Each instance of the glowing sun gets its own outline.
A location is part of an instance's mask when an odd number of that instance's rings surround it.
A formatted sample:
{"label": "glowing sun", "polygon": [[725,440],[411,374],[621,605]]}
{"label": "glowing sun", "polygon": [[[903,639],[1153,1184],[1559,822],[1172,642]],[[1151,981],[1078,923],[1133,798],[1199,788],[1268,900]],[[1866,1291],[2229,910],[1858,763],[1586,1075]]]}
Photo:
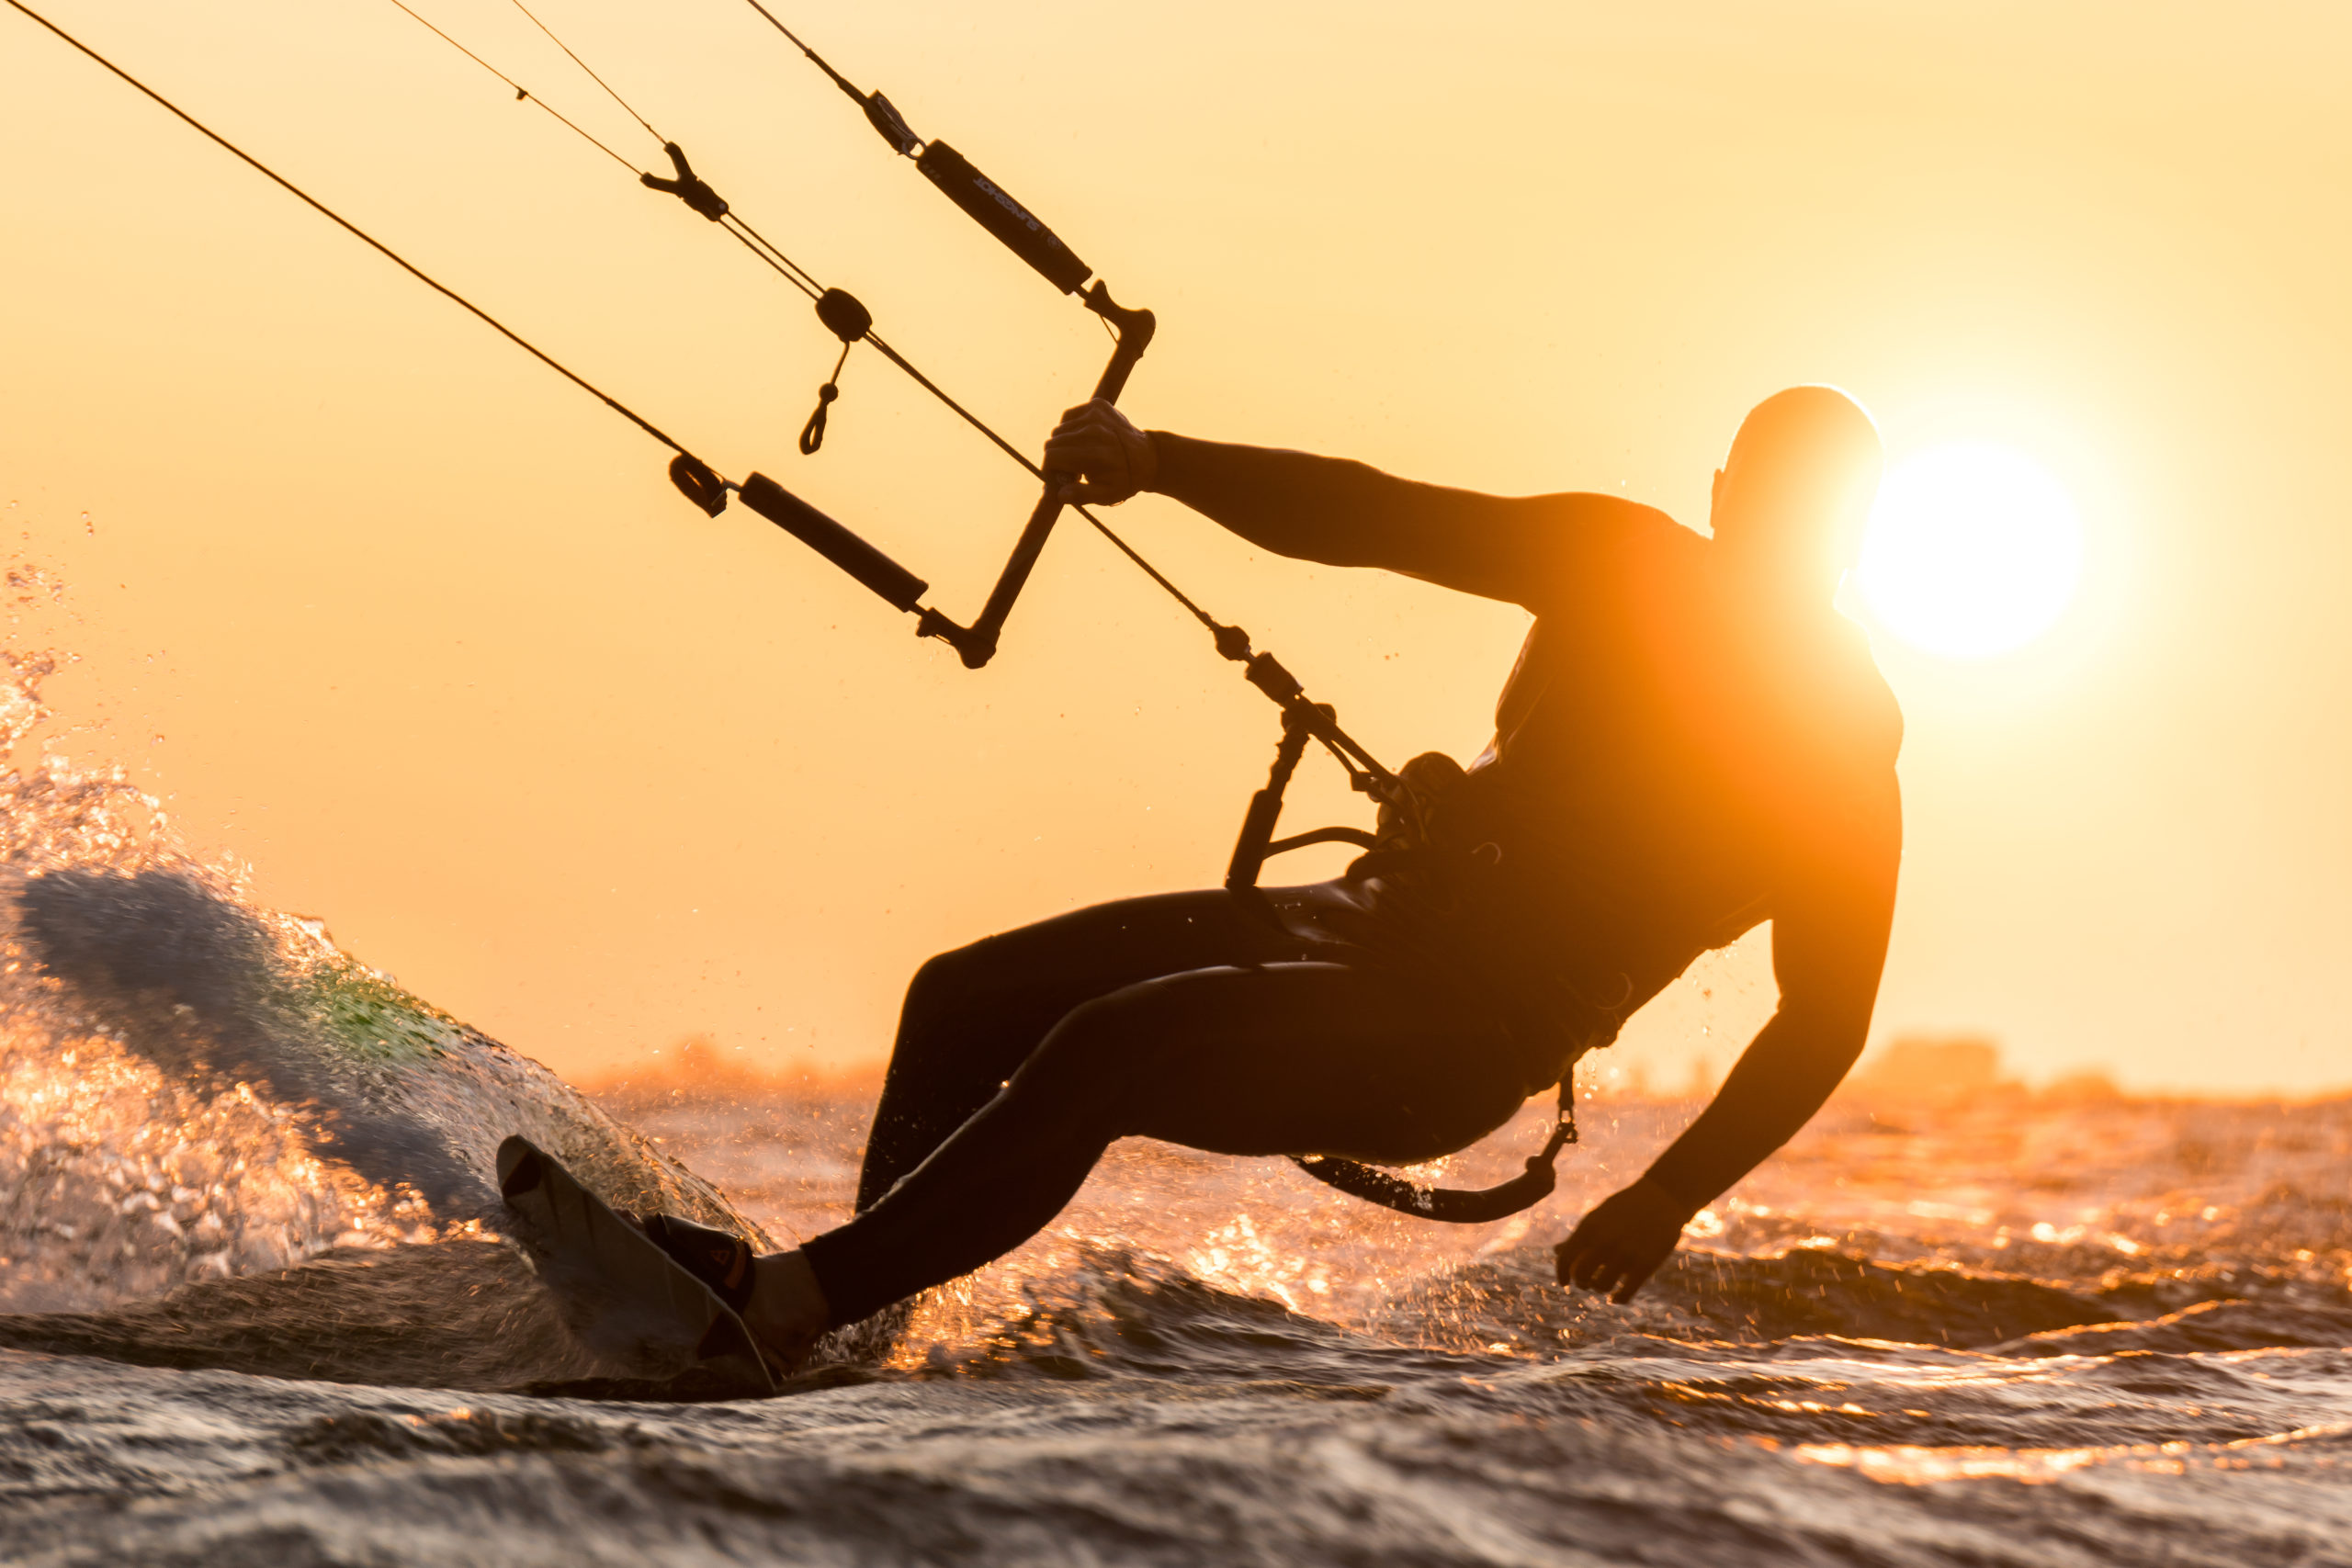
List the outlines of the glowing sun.
{"label": "glowing sun", "polygon": [[1963,659],[1986,658],[2021,647],[2048,630],[2072,601],[2081,574],[2083,545],[2079,518],[2065,490],[2033,460],[2011,447],[1980,443],[1955,443],[1923,450],[1890,468],[1871,514],[1855,582],[1873,615],[1903,639],[1930,652]]}

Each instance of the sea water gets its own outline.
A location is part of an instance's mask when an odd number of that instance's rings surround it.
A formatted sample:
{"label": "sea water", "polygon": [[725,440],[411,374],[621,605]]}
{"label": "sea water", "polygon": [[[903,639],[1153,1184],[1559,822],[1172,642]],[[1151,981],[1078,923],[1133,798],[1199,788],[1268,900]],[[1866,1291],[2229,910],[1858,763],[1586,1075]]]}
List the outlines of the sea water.
{"label": "sea water", "polygon": [[[1632,1179],[1697,1109],[1689,1101],[1589,1099],[1555,1196],[1511,1221],[1451,1228],[1386,1213],[1318,1187],[1284,1164],[1121,1144],[1048,1232],[763,1401],[660,1401],[578,1349],[487,1207],[457,1185],[401,1181],[379,1141],[362,1170],[333,1116],[273,1087],[312,1042],[282,1018],[244,1077],[190,1067],[253,1010],[238,988],[379,985],[314,931],[253,907],[232,874],[190,861],[119,776],[37,766],[8,777],[0,816],[0,1562],[630,1565],[718,1562],[1991,1564],[2352,1564],[2351,1103],[2234,1104],[2126,1099],[2097,1089],[1841,1097],[1784,1152],[1692,1223],[1680,1253],[1634,1303],[1619,1306],[1553,1284],[1550,1247],[1590,1202]],[[515,1092],[635,1127],[649,1170],[676,1161],[778,1240],[815,1233],[845,1214],[874,1084],[639,1081],[591,1105],[506,1053],[502,1100],[443,1093],[424,1125],[447,1151],[479,1149]],[[62,868],[98,874],[97,888],[171,887],[232,926],[273,934],[254,976],[196,944],[138,986],[56,977],[18,920],[28,880]],[[1545,1132],[1543,1106],[1434,1175],[1473,1186],[1506,1177]],[[21,662],[0,724],[37,721],[40,668]],[[333,1092],[371,1106],[401,1087],[382,1071]],[[499,1052],[458,1031],[448,1052]]]}

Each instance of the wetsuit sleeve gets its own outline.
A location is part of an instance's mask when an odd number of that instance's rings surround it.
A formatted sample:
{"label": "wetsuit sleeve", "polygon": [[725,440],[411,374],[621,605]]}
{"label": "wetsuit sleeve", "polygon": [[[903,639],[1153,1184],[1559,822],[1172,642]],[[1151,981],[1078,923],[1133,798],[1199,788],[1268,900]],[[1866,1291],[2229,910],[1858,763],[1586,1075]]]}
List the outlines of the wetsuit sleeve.
{"label": "wetsuit sleeve", "polygon": [[1747,1048],[1708,1108],[1651,1167],[1646,1178],[1680,1199],[1695,1213],[1741,1179],[1801,1130],[1839,1084],[1864,1047],[1882,973],[1892,920],[1901,842],[1900,799],[1893,770],[1888,767],[1843,828],[1838,847],[1814,854],[1810,872],[1776,909],[1771,942],[1781,1001],[1775,1014]]}
{"label": "wetsuit sleeve", "polygon": [[1158,469],[1153,487],[1269,551],[1334,566],[1378,568],[1408,575],[1452,589],[1524,605],[1540,613],[1574,592],[1579,581],[1608,570],[1634,541],[1672,522],[1656,510],[1610,495],[1578,493],[1509,498],[1400,479],[1361,463],[1289,451],[1210,442],[1152,431]]}

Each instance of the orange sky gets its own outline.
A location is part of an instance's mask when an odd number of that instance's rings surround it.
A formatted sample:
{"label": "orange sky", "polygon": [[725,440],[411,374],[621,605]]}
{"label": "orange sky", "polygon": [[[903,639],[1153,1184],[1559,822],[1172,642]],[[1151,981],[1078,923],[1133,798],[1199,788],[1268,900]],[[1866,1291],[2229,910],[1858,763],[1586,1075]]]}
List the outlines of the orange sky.
{"label": "orange sky", "polygon": [[[2307,1091],[2352,1080],[2352,1033],[2335,982],[2352,942],[2347,543],[2339,456],[2352,403],[2352,120],[2343,107],[2352,16],[2338,6],[1851,4],[1365,7],[861,5],[785,13],[834,62],[1001,179],[1162,327],[1126,401],[1149,424],[1358,456],[1398,473],[1504,491],[1617,488],[1701,524],[1711,468],[1747,406],[1785,383],[1836,381],[1876,412],[1896,455],[1945,437],[2012,442],[2069,484],[2091,539],[2084,596],[2055,633],[2004,660],[1961,665],[1878,642],[1905,712],[1909,853],[1878,1032],[1985,1031],[2030,1077],[2105,1064],[2131,1085]],[[12,13],[1,16],[0,497],[14,549],[70,582],[75,669],[51,685],[72,757],[134,765],[198,843],[247,859],[266,901],[323,917],[347,948],[559,1070],[593,1072],[696,1032],[775,1067],[878,1055],[909,970],[937,947],[1090,900],[1213,882],[1272,740],[1273,714],[1151,588],[1080,529],[1060,535],[982,674],[744,512],[707,521],[668,490],[659,447]],[[791,450],[831,347],[806,304],[677,204],[647,192],[379,0],[239,0],[211,6],[48,0],[54,17],[738,475],[762,468],[884,543],[968,616],[1027,507],[1027,483],[869,354],[854,354],[821,456]],[[1002,426],[1033,438],[1092,381],[1102,332],[949,207],[745,6],[548,0],[542,13],[797,261],[862,297],[890,340]],[[1151,498],[1119,515],[1182,583],[1277,650],[1381,754],[1477,750],[1524,615],[1414,584],[1270,560]],[[1667,1082],[1736,1048],[1770,1004],[1763,942],[1752,937],[1637,1021],[1619,1059]],[[485,0],[421,0],[419,7],[648,168],[657,148],[512,10]],[[1325,769],[1295,794],[1296,823],[1353,810]]]}

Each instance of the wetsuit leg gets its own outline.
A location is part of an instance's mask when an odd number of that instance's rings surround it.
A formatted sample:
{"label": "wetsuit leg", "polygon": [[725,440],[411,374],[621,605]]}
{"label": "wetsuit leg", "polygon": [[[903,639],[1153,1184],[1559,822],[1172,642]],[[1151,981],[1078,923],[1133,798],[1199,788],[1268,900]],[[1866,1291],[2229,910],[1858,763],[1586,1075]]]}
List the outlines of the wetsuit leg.
{"label": "wetsuit leg", "polygon": [[863,1213],[991,1099],[1064,1017],[1083,1003],[1158,975],[1304,957],[1310,949],[1219,890],[1127,899],[1097,906],[989,938],[926,962],[910,985],[865,1156],[855,1206]]}
{"label": "wetsuit leg", "polygon": [[1457,1150],[1510,1120],[1528,1090],[1501,1024],[1464,1011],[1459,999],[1383,969],[1287,961],[1256,967],[1214,967],[1146,980],[1084,1002],[1057,1021],[1005,1087],[858,1218],[805,1246],[838,1322],[853,1321],[917,1291],[959,1276],[1007,1252],[1053,1220],[1112,1140],[1142,1134],[1238,1156],[1321,1152],[1398,1164]]}

